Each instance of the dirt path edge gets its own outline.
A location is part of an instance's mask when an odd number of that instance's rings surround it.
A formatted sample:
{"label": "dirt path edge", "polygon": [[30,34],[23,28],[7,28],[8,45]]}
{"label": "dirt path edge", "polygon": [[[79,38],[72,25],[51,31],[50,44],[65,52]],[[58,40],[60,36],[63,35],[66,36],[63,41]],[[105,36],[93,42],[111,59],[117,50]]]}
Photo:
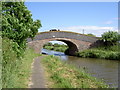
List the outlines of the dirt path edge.
{"label": "dirt path edge", "polygon": [[41,63],[41,60],[45,57],[43,56],[39,56],[35,58],[34,57],[34,62],[32,64],[32,73],[30,78],[30,82],[28,86],[30,88],[48,88],[46,86],[45,73],[43,67]]}

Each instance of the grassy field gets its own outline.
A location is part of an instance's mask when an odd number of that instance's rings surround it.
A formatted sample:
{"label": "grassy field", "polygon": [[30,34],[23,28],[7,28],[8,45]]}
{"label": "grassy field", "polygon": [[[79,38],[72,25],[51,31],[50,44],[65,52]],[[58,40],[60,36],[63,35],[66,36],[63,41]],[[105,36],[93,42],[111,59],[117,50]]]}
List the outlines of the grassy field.
{"label": "grassy field", "polygon": [[2,67],[2,88],[26,88],[28,87],[29,79],[31,72],[31,63],[33,62],[33,58],[37,56],[38,56],[38,55],[34,53],[32,49],[27,48],[25,52],[23,57],[19,58],[17,58],[17,55],[15,51],[13,49],[15,48],[12,48],[13,42],[11,40],[7,39],[3,39],[2,46],[3,44],[2,48],[3,52]]}
{"label": "grassy field", "polygon": [[48,81],[48,88],[108,88],[108,86],[104,83],[102,81],[98,80],[95,78],[91,76],[82,69],[80,70],[77,69],[73,66],[67,64],[61,61],[56,57],[52,56],[49,56],[45,57],[42,61],[42,62],[46,72],[46,74]]}

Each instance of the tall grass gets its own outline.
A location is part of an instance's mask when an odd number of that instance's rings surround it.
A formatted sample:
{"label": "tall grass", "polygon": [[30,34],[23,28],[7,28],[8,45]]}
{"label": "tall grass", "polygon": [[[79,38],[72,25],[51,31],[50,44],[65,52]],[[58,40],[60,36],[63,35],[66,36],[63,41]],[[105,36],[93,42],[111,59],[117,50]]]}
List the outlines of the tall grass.
{"label": "tall grass", "polygon": [[78,57],[91,58],[98,58],[105,59],[116,60],[120,60],[120,54],[119,49],[120,51],[119,45],[115,45],[113,46],[105,46],[107,47],[103,46],[105,47],[100,47],[91,49],[85,50],[81,52],[76,53],[76,54]]}
{"label": "tall grass", "polygon": [[31,63],[33,62],[33,58],[37,55],[33,52],[33,50],[27,48],[25,52],[23,57],[19,57],[18,59],[17,54],[14,49],[16,48],[13,48],[14,43],[13,41],[6,38],[5,37],[2,41],[2,50],[3,54],[1,55],[3,55],[2,66],[2,87],[5,88],[26,88],[29,80],[28,79],[30,75]]}
{"label": "tall grass", "polygon": [[52,56],[49,56],[45,57],[42,61],[46,71],[46,75],[48,78],[48,88],[107,88],[109,87],[102,82],[103,81],[98,80],[95,78],[86,73],[81,69],[81,70],[76,69],[75,67],[67,64],[63,62],[56,57]]}
{"label": "tall grass", "polygon": [[1,31],[0,32],[0,89],[2,89],[2,42]]}

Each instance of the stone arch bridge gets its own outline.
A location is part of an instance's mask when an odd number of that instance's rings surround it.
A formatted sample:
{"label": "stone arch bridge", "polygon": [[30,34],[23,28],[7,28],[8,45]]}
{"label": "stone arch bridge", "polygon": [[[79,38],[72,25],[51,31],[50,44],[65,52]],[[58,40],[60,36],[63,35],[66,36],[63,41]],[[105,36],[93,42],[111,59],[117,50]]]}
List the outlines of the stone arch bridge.
{"label": "stone arch bridge", "polygon": [[75,55],[76,52],[84,50],[90,48],[95,47],[100,45],[101,43],[97,37],[94,37],[81,34],[72,32],[64,31],[49,31],[47,32],[42,32],[37,34],[33,40],[30,39],[30,38],[26,41],[28,41],[28,45],[34,49],[36,53],[41,53],[41,49],[42,49],[44,44],[48,43],[50,41],[55,41],[53,40],[61,41],[67,44],[69,48],[67,49],[65,53],[69,55]]}

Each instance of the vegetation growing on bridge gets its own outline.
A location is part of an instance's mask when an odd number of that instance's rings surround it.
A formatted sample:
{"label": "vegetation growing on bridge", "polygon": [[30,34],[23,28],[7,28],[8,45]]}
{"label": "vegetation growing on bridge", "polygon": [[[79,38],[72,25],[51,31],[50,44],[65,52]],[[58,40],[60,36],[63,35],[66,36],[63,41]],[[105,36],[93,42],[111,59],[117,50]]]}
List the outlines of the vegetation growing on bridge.
{"label": "vegetation growing on bridge", "polygon": [[95,79],[97,78],[92,77],[88,74],[82,69],[80,70],[76,68],[73,66],[71,66],[65,63],[66,62],[61,62],[61,60],[60,60],[56,57],[52,56],[48,56],[46,57],[42,60],[44,67],[45,65],[45,70],[48,72],[46,72],[48,79],[48,88],[108,88],[108,86],[103,83],[102,81]]}
{"label": "vegetation growing on bridge", "polygon": [[96,37],[94,34],[90,33],[85,35],[89,36]]}
{"label": "vegetation growing on bridge", "polygon": [[[88,36],[93,37],[99,38],[100,37],[96,37],[94,34],[88,33],[90,34],[83,34],[75,32],[68,31],[64,31],[60,30],[62,31],[52,31],[53,32],[63,32],[75,34]],[[41,32],[37,33],[37,35],[45,33],[49,33],[50,31],[45,31],[47,32]]]}

